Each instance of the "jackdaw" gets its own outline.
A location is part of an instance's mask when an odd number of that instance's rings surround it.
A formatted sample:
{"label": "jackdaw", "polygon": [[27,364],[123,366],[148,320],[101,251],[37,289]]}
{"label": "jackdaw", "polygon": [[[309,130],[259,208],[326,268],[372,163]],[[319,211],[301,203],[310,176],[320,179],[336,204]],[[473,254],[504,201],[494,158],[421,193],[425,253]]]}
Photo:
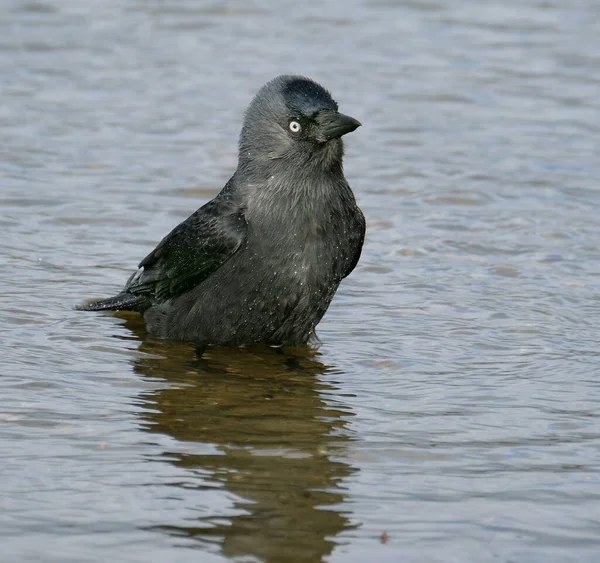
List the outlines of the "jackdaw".
{"label": "jackdaw", "polygon": [[238,167],[221,192],[171,231],[141,263],[117,296],[79,306],[83,311],[128,310],[142,313],[152,336],[189,341],[202,345],[248,345],[254,343],[277,345],[299,345],[314,341],[316,326],[326,311],[340,283],[354,268],[359,260],[365,233],[365,219],[343,174],[343,136],[361,125],[356,119],[338,112],[338,106],[326,89],[306,77],[284,75],[273,79],[261,88],[247,109],[240,136]]}

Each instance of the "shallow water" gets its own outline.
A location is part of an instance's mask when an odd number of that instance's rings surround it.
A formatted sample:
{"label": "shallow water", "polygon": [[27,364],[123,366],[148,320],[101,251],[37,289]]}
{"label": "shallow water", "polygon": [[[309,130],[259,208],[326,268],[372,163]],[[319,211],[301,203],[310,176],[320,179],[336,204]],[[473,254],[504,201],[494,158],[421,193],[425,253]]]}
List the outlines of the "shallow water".
{"label": "shallow water", "polygon": [[[600,310],[600,148],[600,5],[594,0],[570,2],[465,1],[397,2],[380,0],[285,3],[274,9],[270,2],[34,1],[0,0],[0,292],[2,304],[0,331],[0,561],[7,562],[317,561],[597,562],[600,551],[600,359],[597,317]],[[320,351],[218,350],[199,359],[191,345],[148,339],[138,318],[76,312],[70,308],[86,298],[107,296],[120,288],[133,268],[171,228],[219,190],[236,165],[236,141],[244,108],[260,85],[282,71],[307,74],[330,88],[343,110],[365,123],[347,139],[346,173],[368,218],[368,235],[360,266],[344,283],[320,327]]]}

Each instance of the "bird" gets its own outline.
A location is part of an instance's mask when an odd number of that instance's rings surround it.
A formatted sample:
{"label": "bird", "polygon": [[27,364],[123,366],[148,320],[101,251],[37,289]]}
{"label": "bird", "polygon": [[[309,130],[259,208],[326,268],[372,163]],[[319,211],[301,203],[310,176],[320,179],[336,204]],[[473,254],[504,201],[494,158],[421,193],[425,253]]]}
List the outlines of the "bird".
{"label": "bird", "polygon": [[359,121],[338,111],[338,106],[328,90],[308,77],[282,74],[261,87],[246,110],[240,135],[237,168],[220,193],[177,226],[141,261],[121,292],[113,297],[80,305],[75,308],[88,311],[137,311],[143,315],[149,334],[155,337],[193,342],[200,346],[245,346],[261,343],[277,347],[305,345],[319,341],[315,329],[328,308],[342,280],[352,272],[359,260],[365,236],[366,222],[343,172],[344,147],[342,137],[362,126]]}

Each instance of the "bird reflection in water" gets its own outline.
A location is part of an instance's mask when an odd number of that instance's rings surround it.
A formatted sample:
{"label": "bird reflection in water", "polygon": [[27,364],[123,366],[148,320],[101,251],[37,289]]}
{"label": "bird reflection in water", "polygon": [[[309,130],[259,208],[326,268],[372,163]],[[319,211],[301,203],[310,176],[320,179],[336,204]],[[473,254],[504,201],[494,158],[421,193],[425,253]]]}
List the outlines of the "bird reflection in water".
{"label": "bird reflection in water", "polygon": [[[221,544],[221,553],[228,557],[252,556],[262,561],[275,562],[295,561],[320,562],[335,546],[334,537],[352,526],[340,506],[345,498],[343,481],[355,470],[344,460],[351,435],[346,426],[350,412],[339,406],[330,406],[323,397],[334,389],[319,376],[333,371],[317,360],[315,351],[305,348],[278,350],[268,348],[252,349],[209,349],[200,357],[193,346],[182,342],[152,340],[145,337],[143,324],[130,318],[127,324],[143,341],[139,351],[147,353],[135,361],[135,370],[143,376],[164,379],[170,387],[146,393],[143,398],[149,412],[143,414],[145,431],[170,435],[179,441],[178,452],[165,452],[168,459],[177,466],[203,475],[213,491],[216,485],[235,495],[235,509],[230,516],[223,516],[223,511],[176,526],[160,526],[167,533],[194,537],[204,544]],[[185,443],[213,444],[215,451],[202,455],[185,452]]]}

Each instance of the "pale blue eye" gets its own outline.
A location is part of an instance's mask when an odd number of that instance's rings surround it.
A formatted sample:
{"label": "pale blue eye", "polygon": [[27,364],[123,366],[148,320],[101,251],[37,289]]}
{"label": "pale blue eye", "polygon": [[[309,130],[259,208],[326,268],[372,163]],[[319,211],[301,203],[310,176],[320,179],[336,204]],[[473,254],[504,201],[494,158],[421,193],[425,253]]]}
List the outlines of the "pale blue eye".
{"label": "pale blue eye", "polygon": [[294,120],[289,123],[289,128],[291,132],[296,134],[300,132],[302,128],[299,122]]}

